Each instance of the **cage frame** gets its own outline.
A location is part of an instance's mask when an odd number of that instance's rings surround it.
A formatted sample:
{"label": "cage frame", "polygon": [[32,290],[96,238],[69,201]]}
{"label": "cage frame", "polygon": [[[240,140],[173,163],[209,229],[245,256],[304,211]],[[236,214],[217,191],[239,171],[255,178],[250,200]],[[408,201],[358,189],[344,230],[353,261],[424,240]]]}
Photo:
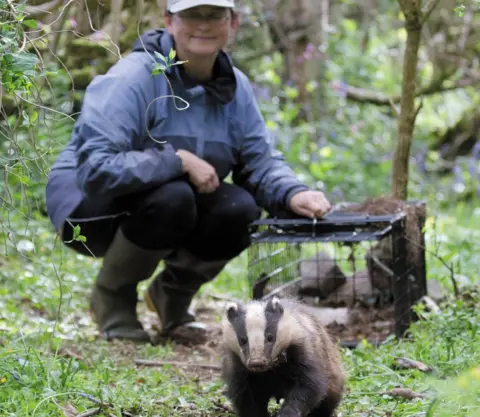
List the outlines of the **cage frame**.
{"label": "cage frame", "polygon": [[[334,211],[319,219],[312,219],[294,216],[282,218],[274,217],[259,219],[250,224],[251,245],[248,249],[248,271],[253,266],[251,254],[257,244],[281,243],[293,245],[299,254],[302,243],[359,243],[365,241],[377,242],[389,237],[395,242],[392,246],[393,272],[394,273],[392,291],[394,307],[394,334],[397,339],[403,338],[409,327],[417,318],[412,308],[414,304],[427,294],[425,251],[425,237],[423,231],[425,220],[423,216],[419,216],[420,240],[419,262],[415,267],[415,282],[413,286],[409,281],[411,274],[407,267],[406,212],[402,211],[387,214],[375,215],[345,211]],[[275,270],[249,281],[252,300],[266,300],[283,290],[294,285],[303,278],[298,270],[296,279],[289,281],[267,294],[263,294],[264,287],[273,276],[280,271]],[[357,232],[358,229],[363,229],[384,223],[384,227],[376,232]],[[425,203],[419,202],[412,202],[416,205]],[[346,342],[346,346],[351,346],[351,342]],[[258,231],[263,227],[267,228],[263,231]],[[300,261],[296,264],[300,269]],[[279,233],[273,234],[273,229]],[[369,340],[372,344],[376,343]]]}

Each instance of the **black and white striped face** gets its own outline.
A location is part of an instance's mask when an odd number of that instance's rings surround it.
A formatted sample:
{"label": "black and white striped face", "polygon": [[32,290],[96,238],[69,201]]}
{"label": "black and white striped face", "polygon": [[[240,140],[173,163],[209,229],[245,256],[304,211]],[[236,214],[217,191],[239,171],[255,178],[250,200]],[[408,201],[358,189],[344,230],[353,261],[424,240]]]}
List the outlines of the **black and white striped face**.
{"label": "black and white striped face", "polygon": [[224,342],[227,348],[235,352],[240,358],[245,366],[252,372],[264,372],[275,364],[279,355],[288,343],[288,329],[283,329],[286,323],[284,308],[275,296],[267,302],[252,301],[246,304],[231,303],[227,306],[224,318],[223,334]]}

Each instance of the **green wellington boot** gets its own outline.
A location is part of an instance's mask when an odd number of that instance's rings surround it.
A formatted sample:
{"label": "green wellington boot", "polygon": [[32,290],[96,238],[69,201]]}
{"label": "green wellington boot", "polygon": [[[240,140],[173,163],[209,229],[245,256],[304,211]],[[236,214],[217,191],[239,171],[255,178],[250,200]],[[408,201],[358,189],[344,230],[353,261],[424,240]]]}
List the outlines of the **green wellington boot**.
{"label": "green wellington boot", "polygon": [[154,278],[147,289],[145,296],[147,307],[158,315],[162,330],[161,334],[166,335],[180,326],[190,326],[201,330],[206,328],[201,323],[197,323],[193,314],[188,311],[193,298],[203,284],[214,279],[229,261],[225,260],[207,262],[198,260],[185,250],[181,250],[175,253],[175,258],[165,259],[165,269]]}
{"label": "green wellington boot", "polygon": [[154,272],[160,260],[167,255],[167,251],[144,250],[126,239],[123,233],[119,228],[103,260],[103,264],[98,276],[91,296],[90,305],[91,313],[98,326],[100,332],[107,340],[118,339],[125,339],[141,343],[151,342],[150,336],[144,329],[137,317],[136,309],[137,303],[137,285],[140,281],[148,279]]}

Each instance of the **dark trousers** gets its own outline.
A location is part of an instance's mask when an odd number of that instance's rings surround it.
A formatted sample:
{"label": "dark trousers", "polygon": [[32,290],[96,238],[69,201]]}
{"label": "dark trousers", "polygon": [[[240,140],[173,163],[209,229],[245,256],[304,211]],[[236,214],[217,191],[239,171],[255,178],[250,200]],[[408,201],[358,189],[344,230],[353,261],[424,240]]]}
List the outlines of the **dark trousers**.
{"label": "dark trousers", "polygon": [[[213,193],[203,194],[197,193],[194,187],[183,179],[167,183],[155,189],[122,197],[106,203],[91,199],[85,199],[70,216],[63,229],[62,237],[67,246],[85,255],[92,255],[103,258],[119,226],[130,241],[145,249],[174,249],[184,248],[199,259],[207,261],[234,258],[250,245],[248,225],[259,217],[261,212],[251,195],[243,189],[232,184],[224,183]],[[88,238],[85,243],[77,241],[69,242],[72,238],[72,226],[80,225],[80,233]]]}

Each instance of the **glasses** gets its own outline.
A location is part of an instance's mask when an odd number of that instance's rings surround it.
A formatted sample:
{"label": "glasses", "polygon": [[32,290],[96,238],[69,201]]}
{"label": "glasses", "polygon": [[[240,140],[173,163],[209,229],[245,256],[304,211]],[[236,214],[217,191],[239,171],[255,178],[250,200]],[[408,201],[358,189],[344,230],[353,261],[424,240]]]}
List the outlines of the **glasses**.
{"label": "glasses", "polygon": [[192,24],[204,22],[210,22],[218,24],[225,23],[229,18],[229,13],[224,11],[218,12],[213,12],[206,15],[197,12],[191,11],[181,12],[177,13],[180,18],[184,21]]}

